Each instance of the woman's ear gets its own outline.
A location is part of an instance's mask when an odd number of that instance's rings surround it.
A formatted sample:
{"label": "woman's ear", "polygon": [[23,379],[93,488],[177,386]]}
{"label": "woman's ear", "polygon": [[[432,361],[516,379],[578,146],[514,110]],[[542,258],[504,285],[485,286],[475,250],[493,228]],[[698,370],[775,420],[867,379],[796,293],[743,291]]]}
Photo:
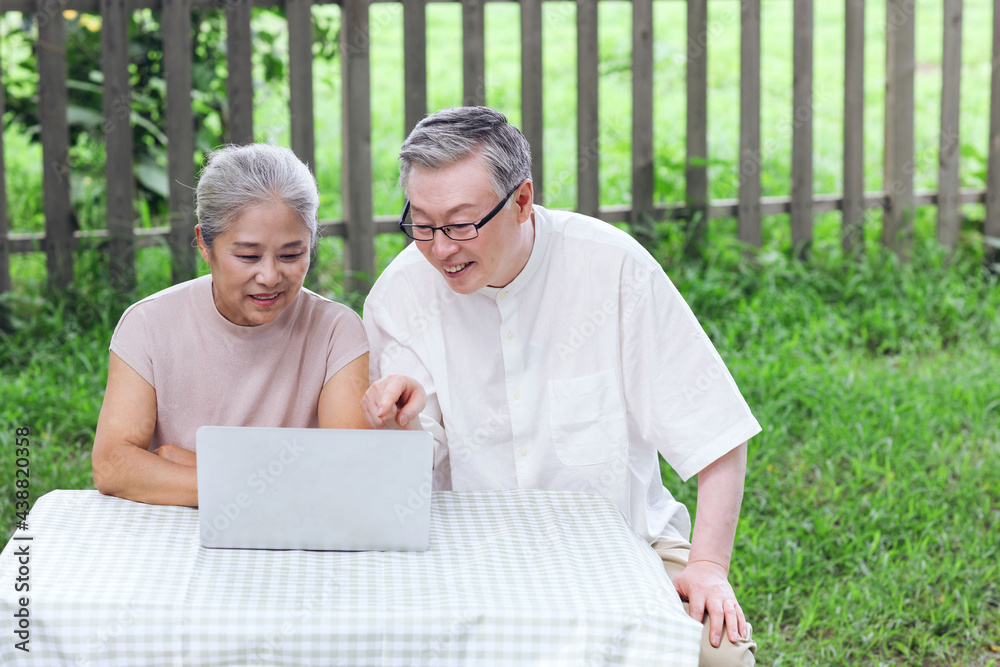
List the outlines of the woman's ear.
{"label": "woman's ear", "polygon": [[196,240],[199,251],[206,264],[210,264],[210,260],[211,252],[204,242],[201,230],[201,225],[199,224],[195,226]]}

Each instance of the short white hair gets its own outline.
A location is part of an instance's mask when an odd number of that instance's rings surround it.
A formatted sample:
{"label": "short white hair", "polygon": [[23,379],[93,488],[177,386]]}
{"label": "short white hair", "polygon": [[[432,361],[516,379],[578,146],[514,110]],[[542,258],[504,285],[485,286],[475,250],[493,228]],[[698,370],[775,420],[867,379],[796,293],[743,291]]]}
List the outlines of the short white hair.
{"label": "short white hair", "polygon": [[319,193],[315,178],[309,169],[290,149],[263,143],[245,145],[227,145],[209,153],[197,185],[195,213],[201,228],[201,237],[210,251],[215,237],[226,230],[244,212],[253,207],[278,201],[289,208],[310,232],[310,249],[314,249],[318,238],[318,220]]}
{"label": "short white hair", "polygon": [[417,124],[403,144],[399,157],[401,163],[399,184],[408,198],[408,176],[413,163],[432,170],[450,166],[475,155],[482,160],[487,169],[493,191],[497,198],[501,198],[520,183],[531,177],[531,148],[520,130],[508,123],[506,116],[492,108],[480,106],[445,108],[426,117]]}

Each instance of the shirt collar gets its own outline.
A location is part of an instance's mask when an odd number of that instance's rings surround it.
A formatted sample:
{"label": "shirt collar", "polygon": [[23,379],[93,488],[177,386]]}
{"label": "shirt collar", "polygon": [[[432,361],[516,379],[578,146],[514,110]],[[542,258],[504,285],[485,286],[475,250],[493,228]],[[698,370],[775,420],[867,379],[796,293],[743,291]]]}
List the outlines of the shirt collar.
{"label": "shirt collar", "polygon": [[548,221],[544,213],[544,209],[537,205],[533,205],[532,212],[532,219],[534,227],[534,235],[531,253],[526,264],[514,280],[504,287],[492,287],[488,286],[478,289],[478,293],[493,299],[503,290],[512,295],[517,293],[527,285],[543,261],[547,246],[548,236],[550,230]]}

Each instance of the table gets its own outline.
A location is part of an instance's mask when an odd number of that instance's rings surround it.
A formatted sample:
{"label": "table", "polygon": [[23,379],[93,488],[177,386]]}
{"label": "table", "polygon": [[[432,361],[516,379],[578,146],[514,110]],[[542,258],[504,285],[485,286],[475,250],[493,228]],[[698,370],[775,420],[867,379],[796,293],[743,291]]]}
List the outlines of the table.
{"label": "table", "polygon": [[[58,489],[38,499],[27,520],[28,530],[17,530],[0,555],[0,664],[41,666],[240,665],[605,665],[697,665],[701,626],[686,616],[656,554],[633,530],[613,504],[603,498],[573,493],[536,491],[440,492],[432,496],[431,548],[424,553],[218,550],[199,547],[197,509],[147,505],[88,491]],[[17,649],[21,597],[27,597],[29,654]],[[31,591],[16,592],[19,576]]]}

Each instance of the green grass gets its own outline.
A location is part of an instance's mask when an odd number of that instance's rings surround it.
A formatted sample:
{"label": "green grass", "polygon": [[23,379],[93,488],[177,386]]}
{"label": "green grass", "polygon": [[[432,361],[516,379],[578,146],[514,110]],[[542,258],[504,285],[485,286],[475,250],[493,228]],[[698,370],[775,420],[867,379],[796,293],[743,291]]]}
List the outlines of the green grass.
{"label": "green grass", "polygon": [[[682,260],[680,228],[664,224],[656,253],[695,311],[735,376],[764,431],[751,441],[746,493],[731,577],[754,627],[762,665],[1000,665],[1000,324],[1000,285],[981,271],[981,207],[970,206],[959,248],[951,258],[934,244],[934,208],[918,211],[913,260],[905,264],[878,248],[880,213],[872,212],[865,230],[869,248],[858,262],[839,253],[839,214],[816,216],[814,252],[805,264],[788,260],[791,239],[786,215],[764,219],[764,249],[747,261],[732,220],[712,220],[704,262]],[[0,299],[0,453],[0,539],[13,532],[14,429],[31,429],[32,499],[53,488],[90,488],[89,453],[106,380],[107,346],[116,321],[127,304],[170,283],[168,253],[161,247],[138,251],[136,293],[118,294],[105,287],[109,273],[98,251],[78,254],[74,288],[61,295],[46,292],[44,256],[36,252],[13,257],[14,291]],[[570,208],[575,203],[575,9],[571,3],[543,3],[546,204]],[[600,3],[602,205],[630,202],[630,12],[627,3]],[[396,153],[402,138],[401,9],[378,3],[371,10],[374,203],[377,216],[395,213],[403,202],[396,188]],[[682,194],[684,3],[660,2],[654,5],[657,199],[676,202]],[[709,109],[711,195],[735,197],[738,127],[738,3],[712,2],[710,6]],[[790,177],[791,2],[766,2],[763,7],[762,144],[769,147],[761,170],[765,195],[787,194]],[[842,3],[816,3],[816,192],[839,191],[842,126]],[[966,0],[962,100],[962,187],[984,187],[992,10],[985,0]],[[918,3],[916,187],[935,188],[940,78],[940,6]],[[512,3],[487,5],[487,101],[520,121],[518,11]],[[321,217],[341,216],[339,62],[317,62],[317,171],[323,198]],[[19,127],[4,129],[10,215],[16,231],[41,230],[41,157]],[[435,108],[460,103],[460,7],[434,2],[430,7],[429,106]],[[881,189],[884,4],[867,2],[865,189]],[[344,292],[343,240],[324,239],[307,285],[359,308],[359,295]],[[286,88],[258,89],[255,101],[259,138],[288,143]],[[666,469],[664,482],[693,509],[696,487]],[[376,242],[378,271],[402,248],[400,238],[380,237]],[[97,206],[79,204],[82,227],[103,226]],[[79,203],[88,201],[88,183],[76,184]],[[335,15],[340,10],[328,4],[313,11]]]}
{"label": "green grass", "polygon": [[743,605],[765,635],[773,664],[877,664],[976,664],[980,660],[1000,658],[988,648],[1000,641],[1000,553],[1000,488],[1000,434],[996,425],[999,396],[995,374],[996,349],[975,344],[936,355],[872,359],[861,356],[828,362],[814,360],[791,367],[786,363],[733,366],[740,377],[754,375],[744,386],[766,432],[753,442],[744,516],[733,570]]}
{"label": "green grass", "polygon": [[[828,253],[803,266],[772,254],[758,270],[717,258],[708,267],[676,266],[671,273],[720,350],[764,430],[751,441],[745,499],[732,577],[768,664],[941,664],[982,665],[1000,663],[1000,456],[1000,385],[997,381],[1000,334],[1000,291],[995,280],[984,281],[973,258],[965,256],[948,265],[942,252],[929,243],[920,246],[915,262],[904,266],[879,250],[857,264]],[[692,508],[697,489],[665,469],[664,480]]]}

